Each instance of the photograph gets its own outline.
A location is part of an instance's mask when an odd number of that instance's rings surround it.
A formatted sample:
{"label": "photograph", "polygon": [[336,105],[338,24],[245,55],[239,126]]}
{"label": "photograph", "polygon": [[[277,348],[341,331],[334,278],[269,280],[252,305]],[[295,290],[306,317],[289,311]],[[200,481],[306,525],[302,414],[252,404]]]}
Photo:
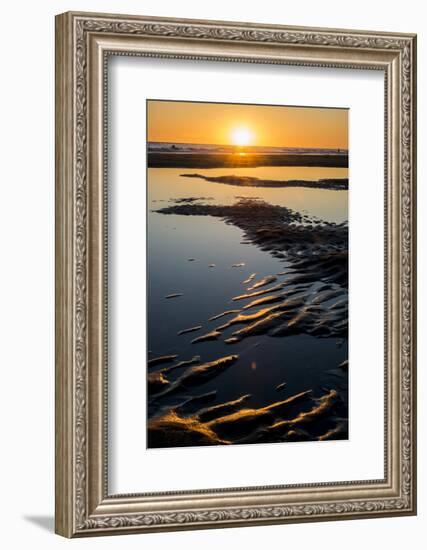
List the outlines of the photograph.
{"label": "photograph", "polygon": [[270,105],[146,99],[147,143],[141,143],[147,154],[147,364],[141,367],[147,369],[147,445],[148,449],[224,445],[314,442],[321,446],[325,440],[347,440],[349,436],[348,293],[349,109],[317,106]]}

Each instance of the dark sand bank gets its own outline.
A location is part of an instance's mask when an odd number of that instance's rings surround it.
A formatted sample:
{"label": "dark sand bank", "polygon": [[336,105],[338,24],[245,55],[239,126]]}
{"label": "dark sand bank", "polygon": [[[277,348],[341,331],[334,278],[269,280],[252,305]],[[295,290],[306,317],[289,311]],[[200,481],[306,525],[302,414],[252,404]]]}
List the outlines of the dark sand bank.
{"label": "dark sand bank", "polygon": [[[247,199],[240,199],[237,203],[230,205],[214,205],[191,203],[175,204],[155,211],[161,214],[175,214],[189,216],[193,215],[202,216],[211,216],[223,218],[225,222],[235,225],[245,232],[245,239],[261,248],[281,257],[293,257],[300,260],[313,256],[317,257],[315,263],[319,263],[324,256],[329,256],[329,263],[336,261],[340,264],[342,273],[346,270],[348,239],[348,230],[347,223],[337,224],[333,222],[326,222],[317,220],[283,206],[272,205],[261,200]],[[300,273],[300,283],[302,277],[307,276],[306,271]],[[309,268],[309,264],[301,267]],[[330,271],[335,267],[330,265]]]}
{"label": "dark sand bank", "polygon": [[[348,190],[348,178],[335,179],[331,178],[327,179],[311,180],[272,180],[253,177],[230,175],[220,176],[216,177],[212,176],[207,176],[195,173],[189,173],[185,174],[181,174],[182,177],[197,178],[216,183],[247,187],[266,187],[279,188],[296,187],[317,188],[331,190]],[[191,201],[185,201],[181,199],[181,202],[193,202]]]}
{"label": "dark sand bank", "polygon": [[348,167],[348,155],[344,154],[324,154],[298,154],[286,153],[282,154],[254,153],[204,153],[152,152],[148,151],[147,156],[147,161],[148,167],[157,168],[209,168],[279,166],[331,167]]}

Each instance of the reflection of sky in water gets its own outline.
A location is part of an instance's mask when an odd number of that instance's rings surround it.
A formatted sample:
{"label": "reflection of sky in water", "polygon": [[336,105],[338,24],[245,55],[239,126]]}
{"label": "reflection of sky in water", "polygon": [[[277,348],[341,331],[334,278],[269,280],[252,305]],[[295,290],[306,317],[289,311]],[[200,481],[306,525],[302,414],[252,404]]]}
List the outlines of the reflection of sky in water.
{"label": "reflection of sky in water", "polygon": [[[348,174],[348,168],[288,167],[260,167],[256,168],[185,169],[181,168],[148,168],[149,192],[149,201],[168,200],[173,198],[192,197],[213,197],[212,204],[232,204],[237,201],[236,196],[253,197],[258,197],[272,204],[285,206],[300,212],[306,211],[310,214],[322,219],[339,223],[348,219],[348,192],[297,187],[287,188],[240,187],[206,181],[201,179],[180,177],[184,173],[197,173],[214,177],[227,175],[250,176],[261,179],[284,180],[298,179],[315,180],[327,178],[346,178]],[[160,208],[162,204],[154,203],[154,208]]]}
{"label": "reflection of sky in water", "polygon": [[[252,394],[247,406],[261,406],[306,389],[313,389],[316,394],[324,393],[321,388],[341,383],[345,392],[346,380],[344,374],[337,382],[337,375],[327,373],[347,357],[347,343],[338,348],[334,339],[320,339],[305,335],[277,338],[266,336],[252,337],[232,346],[225,345],[222,340],[191,345],[191,340],[225,323],[229,316],[209,323],[209,318],[226,310],[240,308],[245,304],[231,301],[232,297],[243,293],[247,285],[241,283],[252,273],[257,273],[257,278],[283,271],[287,264],[252,245],[242,244],[243,232],[215,217],[163,215],[150,211],[148,215],[148,343],[153,357],[176,352],[182,361],[200,354],[203,362],[234,353],[240,354],[239,361],[218,377],[191,391],[197,395],[215,389],[218,393],[214,403],[236,398],[247,393]],[[211,204],[236,202],[235,196],[259,196],[273,203],[285,205],[300,211],[304,209],[314,216],[341,221],[346,218],[347,193],[342,191],[328,191],[313,189],[272,189],[236,187],[180,177],[181,169],[150,169],[148,181],[149,209],[158,209],[168,204],[154,201],[193,196],[215,197]],[[292,170],[304,171],[304,177],[311,177],[309,168],[253,168],[249,169],[220,169],[208,170],[214,175],[236,173],[274,179],[294,177]],[[315,169],[318,177],[345,176],[336,169]],[[179,336],[176,332],[197,325],[204,325],[201,331]],[[184,293],[180,298],[165,300],[165,296],[172,293]],[[277,392],[274,387],[283,382],[288,384],[283,391]],[[235,325],[224,332],[225,337],[239,327]],[[244,267],[232,268],[232,264],[246,262]]]}

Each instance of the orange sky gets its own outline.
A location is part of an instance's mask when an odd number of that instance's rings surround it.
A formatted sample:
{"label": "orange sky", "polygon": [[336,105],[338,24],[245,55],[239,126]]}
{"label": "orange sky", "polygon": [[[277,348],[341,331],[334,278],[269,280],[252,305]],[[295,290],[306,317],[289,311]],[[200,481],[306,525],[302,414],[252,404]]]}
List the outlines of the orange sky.
{"label": "orange sky", "polygon": [[148,100],[147,105],[147,113],[148,141],[217,144],[233,144],[233,138],[237,129],[241,129],[251,137],[247,145],[293,147],[348,148],[348,109],[289,107],[252,105],[181,102]]}

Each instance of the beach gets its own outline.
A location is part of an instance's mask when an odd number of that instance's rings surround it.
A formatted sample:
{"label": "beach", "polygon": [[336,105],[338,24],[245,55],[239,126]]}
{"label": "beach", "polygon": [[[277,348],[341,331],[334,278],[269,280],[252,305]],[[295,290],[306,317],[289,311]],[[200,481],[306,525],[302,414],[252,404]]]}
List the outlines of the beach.
{"label": "beach", "polygon": [[[148,337],[147,380],[148,404],[148,448],[163,447],[316,441],[348,438],[348,225],[347,221],[348,155],[342,152],[308,151],[263,154],[268,166],[260,164],[259,154],[245,154],[245,164],[224,163],[214,169],[207,166],[213,156],[218,163],[218,152],[160,151],[157,143],[148,153]],[[160,155],[173,158],[166,165],[158,160]],[[187,171],[197,166],[198,172]]]}

